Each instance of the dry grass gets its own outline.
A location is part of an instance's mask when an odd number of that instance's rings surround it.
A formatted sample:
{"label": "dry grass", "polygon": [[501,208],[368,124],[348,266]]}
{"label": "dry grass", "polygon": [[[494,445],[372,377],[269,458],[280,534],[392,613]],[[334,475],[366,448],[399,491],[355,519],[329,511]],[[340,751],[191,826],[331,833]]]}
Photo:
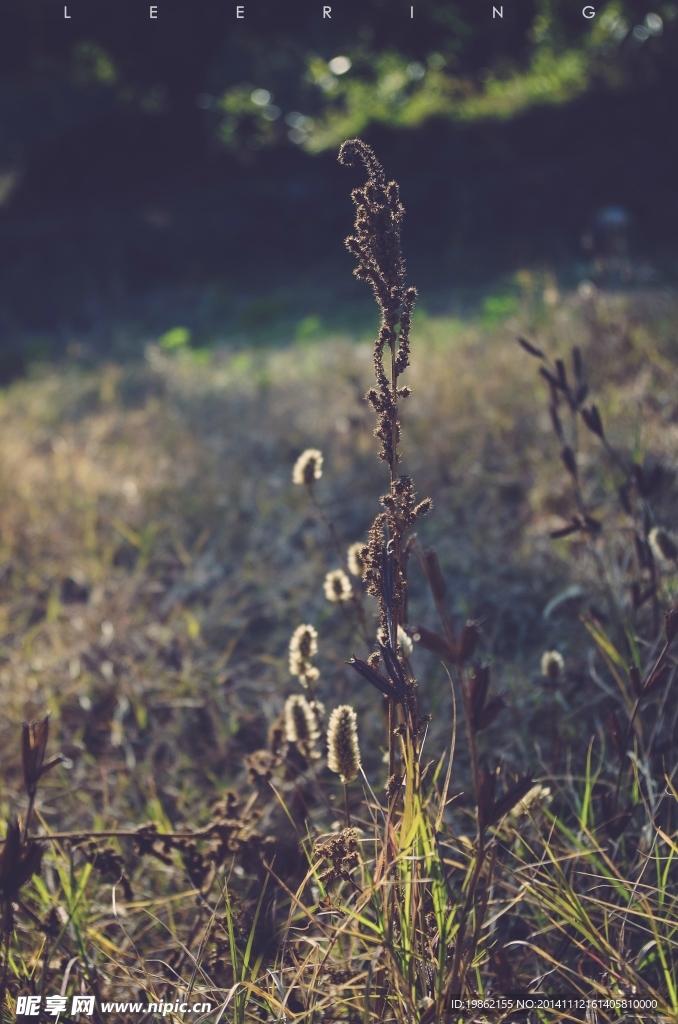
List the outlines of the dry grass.
{"label": "dry grass", "polygon": [[[139,365],[42,369],[1,397],[0,508],[0,676],[2,815],[24,811],[18,723],[52,713],[50,745],[69,759],[41,781],[35,824],[48,832],[131,831],[148,821],[170,834],[212,826],[205,840],[112,839],[97,859],[84,841],[54,840],[44,857],[42,875],[24,888],[10,947],[8,1006],[23,992],[89,991],[104,999],[170,999],[189,988],[241,1020],[281,1020],[283,997],[289,1020],[431,1020],[426,975],[413,950],[394,948],[408,927],[423,942],[419,920],[393,922],[379,882],[381,810],[357,782],[350,789],[353,821],[363,829],[351,879],[326,898],[312,844],[344,818],[343,793],[322,764],[267,762],[260,751],[295,682],[288,672],[288,639],[300,622],[314,623],[319,635],[317,694],[329,707],[349,702],[357,711],[363,768],[375,792],[383,794],[386,747],[380,696],[346,665],[349,655],[368,656],[361,631],[324,598],[321,581],[340,564],[325,520],[331,520],[341,549],[364,539],[384,487],[364,394],[372,379],[371,348],[333,337],[319,344],[258,353],[214,352],[208,363],[151,346]],[[529,771],[552,786],[554,807],[494,835],[478,859],[469,791],[470,751],[459,737],[449,795],[457,795],[444,841],[430,825],[444,799],[442,770],[402,812],[421,824],[418,880],[408,874],[411,849],[401,831],[392,884],[416,890],[429,870],[435,883],[416,914],[432,914],[453,944],[450,899],[460,913],[476,868],[478,891],[466,911],[477,950],[450,991],[502,991],[508,943],[515,986],[542,976],[557,950],[570,982],[610,992],[647,981],[671,1021],[677,1018],[670,980],[678,923],[672,891],[675,816],[654,813],[672,800],[660,773],[646,786],[640,757],[628,793],[648,810],[637,849],[611,848],[596,829],[593,779],[615,681],[578,617],[592,605],[604,612],[609,597],[588,538],[549,539],[572,512],[572,485],[560,462],[535,363],[514,344],[521,332],[558,355],[579,344],[610,441],[666,469],[655,511],[664,526],[673,528],[678,419],[677,299],[670,294],[562,296],[555,305],[528,303],[502,327],[414,316],[413,364],[405,378],[413,393],[403,417],[405,468],[435,509],[416,529],[424,547],[435,546],[447,585],[447,610],[454,620],[484,618],[482,653],[495,656],[492,691],[505,690],[509,706],[478,740],[480,762],[501,756],[506,779]],[[436,762],[450,744],[451,689],[440,657],[414,649],[421,709],[432,714],[425,751]],[[583,433],[578,465],[588,501],[603,516],[613,507],[618,481],[600,462],[596,437]],[[295,459],[307,446],[323,450],[324,467],[314,503],[290,479]],[[408,621],[436,629],[435,602],[412,559]],[[612,524],[606,565],[612,592],[623,596],[629,572],[628,544]],[[541,655],[554,647],[565,655],[565,675],[550,689],[539,676]],[[670,702],[666,710],[664,772],[674,771],[676,730]],[[675,597],[671,571],[665,570],[662,601]],[[523,923],[501,909],[521,899]],[[273,868],[257,911],[264,862]],[[365,605],[370,636],[378,629],[368,598]],[[629,948],[615,951],[621,918]],[[665,839],[643,830],[660,821]]]}

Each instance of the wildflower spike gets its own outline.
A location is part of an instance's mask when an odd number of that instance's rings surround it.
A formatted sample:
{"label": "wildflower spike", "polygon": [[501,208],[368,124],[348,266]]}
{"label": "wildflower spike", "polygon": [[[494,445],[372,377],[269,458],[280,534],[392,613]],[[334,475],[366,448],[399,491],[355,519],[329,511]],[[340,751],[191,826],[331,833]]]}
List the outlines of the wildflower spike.
{"label": "wildflower spike", "polygon": [[345,785],[353,781],[357,776],[360,769],[360,755],[357,732],[357,720],[355,712],[349,705],[341,705],[334,710],[329,718],[327,739],[328,747],[328,766],[330,770],[338,774]]}
{"label": "wildflower spike", "polygon": [[316,449],[306,449],[299,457],[294,465],[292,478],[294,483],[300,485],[302,484],[310,488],[322,475],[322,470],[323,456],[321,451]]}

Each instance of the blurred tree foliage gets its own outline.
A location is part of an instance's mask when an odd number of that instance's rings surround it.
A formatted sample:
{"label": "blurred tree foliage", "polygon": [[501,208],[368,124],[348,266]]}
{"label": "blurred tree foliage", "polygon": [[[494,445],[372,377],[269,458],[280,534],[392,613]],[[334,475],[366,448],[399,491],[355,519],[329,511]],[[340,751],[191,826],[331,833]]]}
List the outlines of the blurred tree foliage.
{"label": "blurred tree foliage", "polygon": [[[153,118],[170,118],[178,147],[224,146],[240,155],[289,141],[311,152],[320,152],[376,122],[402,128],[415,127],[433,117],[463,120],[510,117],[535,104],[562,103],[591,88],[632,89],[645,86],[676,66],[678,8],[661,0],[613,0],[605,5],[593,0],[597,15],[589,21],[582,16],[583,0],[429,0],[416,3],[412,19],[409,5],[377,0],[335,4],[331,21],[321,17],[322,5],[311,0],[283,5],[277,0],[247,0],[245,20],[235,19],[235,5],[218,0],[161,0],[157,19],[151,21],[147,5],[135,0],[70,0],[68,21],[54,0],[3,3],[0,42],[0,158],[5,168],[25,168],[45,144],[97,122],[114,134],[122,118],[150,124]],[[492,17],[492,6],[503,7],[504,18]],[[171,146],[163,158],[172,161]]]}

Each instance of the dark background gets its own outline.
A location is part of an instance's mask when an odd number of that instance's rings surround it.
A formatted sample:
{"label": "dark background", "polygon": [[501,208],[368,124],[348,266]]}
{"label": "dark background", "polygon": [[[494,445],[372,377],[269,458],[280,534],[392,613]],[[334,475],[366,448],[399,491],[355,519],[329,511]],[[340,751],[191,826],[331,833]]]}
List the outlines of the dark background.
{"label": "dark background", "polygon": [[[432,50],[443,54],[452,73],[476,82],[479,68],[527,68],[534,46],[534,27],[546,7],[537,0],[510,0],[500,32],[490,19],[491,2],[419,3],[414,21],[402,16],[406,5],[380,2],[334,4],[332,26],[320,20],[321,3],[246,3],[247,23],[235,23],[235,5],[218,0],[159,0],[157,22],[148,18],[148,4],[135,0],[71,0],[67,22],[61,1],[28,0],[3,6],[0,42],[0,342],[4,380],[23,371],[31,359],[85,349],[97,357],[140,352],[142,341],[180,324],[190,328],[193,343],[287,340],[300,319],[311,316],[328,327],[359,328],[370,299],[350,277],[351,259],[341,246],[353,215],[348,193],[360,176],[337,165],[335,146],[313,155],[289,140],[282,116],[262,142],[245,110],[226,145],[219,136],[220,114],[200,97],[219,96],[240,85],[269,89],[283,112],[297,109],[322,117],[322,100],[304,78],[306,56],[392,52],[424,63]],[[404,131],[371,120],[361,136],[374,145],[390,176],[397,177],[408,215],[404,239],[411,279],[419,285],[425,308],[472,305],[488,289],[505,287],[513,272],[527,265],[548,268],[568,287],[591,271],[580,241],[602,207],[616,204],[628,212],[631,255],[644,269],[634,284],[674,282],[678,220],[676,114],[678,51],[672,6],[640,1],[615,5],[626,17],[630,33],[600,65],[585,92],[567,104],[535,105],[511,118],[460,122],[437,116]],[[553,0],[551,30],[553,48],[585,47],[590,24],[582,18],[579,0]],[[656,8],[665,18],[662,36],[635,45],[630,29]]]}

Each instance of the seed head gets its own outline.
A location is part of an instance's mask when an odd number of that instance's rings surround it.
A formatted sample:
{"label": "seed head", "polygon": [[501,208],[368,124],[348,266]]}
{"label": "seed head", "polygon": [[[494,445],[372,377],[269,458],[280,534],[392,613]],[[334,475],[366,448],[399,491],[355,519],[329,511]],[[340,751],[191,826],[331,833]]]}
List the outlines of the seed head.
{"label": "seed head", "polygon": [[315,481],[321,478],[322,474],[322,470],[323,456],[321,451],[316,449],[307,449],[300,455],[295,464],[292,475],[293,483],[311,487]]}
{"label": "seed head", "polygon": [[317,842],[314,847],[314,856],[323,858],[331,863],[331,867],[322,873],[320,877],[324,885],[328,886],[338,878],[345,878],[348,872],[352,871],[360,863],[360,833],[358,829],[349,827],[344,829],[325,842]]}
{"label": "seed head", "polygon": [[553,682],[557,681],[564,668],[564,660],[561,654],[557,651],[550,651],[543,654],[541,661],[541,671],[543,676]]}
{"label": "seed head", "polygon": [[345,572],[339,569],[331,571],[326,575],[324,583],[324,590],[327,600],[334,602],[348,601],[351,597],[352,593],[352,587],[349,579]]}
{"label": "seed head", "polygon": [[317,652],[317,632],[312,625],[304,624],[297,627],[291,638],[289,646],[290,669],[291,675],[299,675],[299,665],[310,660]]}
{"label": "seed head", "polygon": [[347,554],[347,561],[349,570],[352,575],[362,578],[365,568],[365,561],[362,552],[366,545],[361,542],[356,542],[349,547]]}
{"label": "seed head", "polygon": [[330,770],[340,775],[341,783],[348,784],[357,777],[360,767],[360,755],[357,732],[357,718],[354,710],[349,705],[341,705],[332,712],[329,720],[327,737],[328,743],[328,766]]}
{"label": "seed head", "polygon": [[317,652],[317,632],[312,625],[304,624],[296,628],[291,638],[289,646],[289,670],[292,675],[299,678],[303,686],[307,686],[319,678],[319,670],[311,664],[310,660]]}
{"label": "seed head", "polygon": [[313,709],[303,695],[293,695],[288,698],[284,707],[285,735],[287,742],[294,743],[304,752],[310,752],[319,737],[318,723]]}
{"label": "seed head", "polygon": [[651,530],[648,538],[653,554],[659,563],[664,563],[678,560],[678,545],[673,535],[669,531],[656,527]]}
{"label": "seed head", "polygon": [[550,788],[536,783],[532,788],[528,790],[524,797],[515,804],[510,813],[512,819],[516,820],[541,807],[549,804],[552,799]]}

